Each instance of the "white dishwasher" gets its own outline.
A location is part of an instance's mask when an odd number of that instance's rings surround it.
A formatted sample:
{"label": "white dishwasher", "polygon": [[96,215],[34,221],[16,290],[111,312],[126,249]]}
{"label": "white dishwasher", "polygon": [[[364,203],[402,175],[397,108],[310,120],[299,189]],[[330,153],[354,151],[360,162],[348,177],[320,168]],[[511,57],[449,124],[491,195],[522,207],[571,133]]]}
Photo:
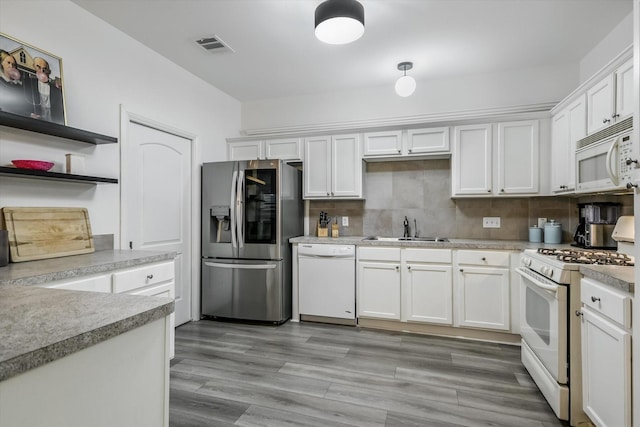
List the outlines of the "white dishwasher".
{"label": "white dishwasher", "polygon": [[306,320],[346,324],[356,324],[355,296],[356,292],[355,285],[355,245],[319,244],[299,244],[298,249],[298,268],[299,310],[302,320]]}

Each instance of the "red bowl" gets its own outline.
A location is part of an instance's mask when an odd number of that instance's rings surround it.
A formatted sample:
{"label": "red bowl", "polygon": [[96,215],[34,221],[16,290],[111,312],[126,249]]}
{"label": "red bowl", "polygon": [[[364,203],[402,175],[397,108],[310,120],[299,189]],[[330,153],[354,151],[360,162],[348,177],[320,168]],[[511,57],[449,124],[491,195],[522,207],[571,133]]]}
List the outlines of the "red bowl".
{"label": "red bowl", "polygon": [[25,169],[41,170],[46,171],[50,170],[54,166],[53,162],[42,161],[36,160],[14,160],[10,161],[18,168]]}

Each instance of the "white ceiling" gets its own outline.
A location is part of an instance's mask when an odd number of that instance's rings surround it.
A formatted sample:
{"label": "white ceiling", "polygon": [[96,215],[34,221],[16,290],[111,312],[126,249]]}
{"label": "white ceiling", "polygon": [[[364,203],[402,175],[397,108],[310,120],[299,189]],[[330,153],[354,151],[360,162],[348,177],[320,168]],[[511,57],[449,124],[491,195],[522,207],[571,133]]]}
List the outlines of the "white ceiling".
{"label": "white ceiling", "polygon": [[[349,45],[326,45],[314,37],[314,10],[321,0],[71,0],[239,101],[246,101],[332,92],[393,84],[402,73],[396,69],[399,62],[412,61],[415,68],[408,73],[419,80],[451,76],[513,70],[564,63],[576,63],[631,12],[633,0],[360,0],[365,10],[365,34],[361,39]],[[236,52],[210,53],[198,46],[194,40],[214,34],[225,41]]]}

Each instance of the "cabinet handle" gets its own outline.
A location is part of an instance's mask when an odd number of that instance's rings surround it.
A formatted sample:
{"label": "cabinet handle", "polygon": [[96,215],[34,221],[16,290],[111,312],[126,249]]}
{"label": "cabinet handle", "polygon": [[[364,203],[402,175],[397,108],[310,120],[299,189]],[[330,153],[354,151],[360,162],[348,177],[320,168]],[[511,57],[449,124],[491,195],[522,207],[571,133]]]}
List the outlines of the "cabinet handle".
{"label": "cabinet handle", "polygon": [[503,189],[499,190],[504,193],[506,191]]}
{"label": "cabinet handle", "polygon": [[400,153],[401,153],[401,149],[398,149],[397,152]]}
{"label": "cabinet handle", "polygon": [[329,196],[330,194],[328,191],[326,195]]}
{"label": "cabinet handle", "polygon": [[487,192],[490,193],[491,193],[491,189],[488,189]]}
{"label": "cabinet handle", "polygon": [[603,121],[603,123],[608,123],[612,120],[605,118],[604,118]]}
{"label": "cabinet handle", "polygon": [[602,300],[598,297],[592,296],[591,297],[592,302],[599,302]]}
{"label": "cabinet handle", "polygon": [[459,269],[460,272],[464,272],[464,270],[463,269]]}
{"label": "cabinet handle", "polygon": [[613,119],[617,119],[620,115],[616,113],[612,115],[612,117]]}
{"label": "cabinet handle", "polygon": [[149,280],[153,279],[154,275],[153,277],[153,274],[150,274],[146,276],[147,280]]}
{"label": "cabinet handle", "polygon": [[481,260],[484,262],[486,262],[486,257],[482,257]]}
{"label": "cabinet handle", "polygon": [[576,309],[575,315],[578,317],[582,317],[583,315],[583,313],[581,311],[577,310]]}
{"label": "cabinet handle", "polygon": [[399,271],[399,266],[395,266],[396,271]]}
{"label": "cabinet handle", "polygon": [[411,270],[411,266],[407,266],[407,269],[410,270]]}
{"label": "cabinet handle", "polygon": [[411,153],[412,153],[412,149],[408,149],[408,152]]}

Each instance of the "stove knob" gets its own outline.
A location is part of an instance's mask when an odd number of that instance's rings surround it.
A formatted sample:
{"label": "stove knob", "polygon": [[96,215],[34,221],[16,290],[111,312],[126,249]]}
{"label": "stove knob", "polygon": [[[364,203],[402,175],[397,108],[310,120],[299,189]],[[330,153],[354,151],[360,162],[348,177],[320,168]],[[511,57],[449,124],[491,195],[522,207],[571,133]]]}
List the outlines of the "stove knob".
{"label": "stove knob", "polygon": [[548,272],[547,276],[550,278],[552,278],[554,273],[554,270],[550,267],[548,268]]}

